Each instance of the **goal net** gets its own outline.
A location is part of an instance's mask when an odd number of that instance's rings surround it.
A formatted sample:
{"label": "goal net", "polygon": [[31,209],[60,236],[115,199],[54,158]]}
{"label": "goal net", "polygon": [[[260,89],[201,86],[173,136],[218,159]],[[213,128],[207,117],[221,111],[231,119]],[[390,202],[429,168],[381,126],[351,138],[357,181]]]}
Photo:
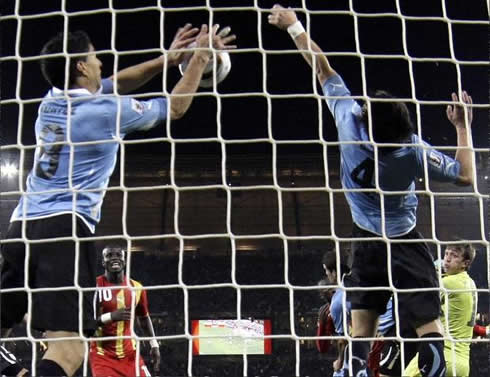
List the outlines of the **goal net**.
{"label": "goal net", "polygon": [[[98,251],[97,274],[103,274],[100,251],[108,244],[121,241],[128,250],[126,274],[144,285],[148,295],[150,313],[162,356],[161,375],[330,375],[336,357],[334,345],[327,354],[318,354],[315,341],[345,339],[350,343],[348,306],[343,307],[345,335],[316,336],[318,313],[332,289],[347,291],[341,282],[318,284],[325,276],[321,261],[325,250],[334,249],[339,258],[349,249],[352,238],[352,220],[342,184],[337,130],[314,72],[308,67],[287,32],[276,29],[266,20],[275,1],[261,0],[149,0],[144,2],[63,0],[43,1],[16,0],[3,3],[2,16],[0,167],[0,227],[2,248],[13,241],[5,239],[12,212],[21,196],[26,195],[26,179],[32,167],[37,144],[34,129],[39,105],[50,88],[39,70],[40,51],[45,42],[60,31],[87,31],[103,64],[103,77],[166,53],[178,28],[188,23],[229,26],[237,37],[237,49],[230,51],[232,70],[223,82],[198,91],[185,117],[124,138],[113,136],[119,145],[117,164],[105,193],[101,219],[92,238],[73,237],[78,249],[85,242],[95,242]],[[476,247],[476,258],[469,272],[477,287],[469,290],[477,299],[475,323],[488,327],[490,266],[488,231],[488,128],[489,98],[488,2],[383,0],[373,1],[347,0],[326,1],[286,0],[281,5],[294,9],[303,25],[350,88],[352,98],[362,104],[376,89],[385,89],[408,106],[418,137],[453,158],[457,150],[456,134],[446,117],[446,106],[454,104],[450,94],[466,91],[473,97],[472,156],[474,167],[474,187],[460,187],[431,181],[426,170],[416,183],[418,201],[417,226],[436,259],[442,259],[447,244],[470,242]],[[31,370],[44,353],[44,336],[30,327],[29,311],[25,323],[16,327],[10,337],[0,339]],[[168,68],[128,96],[139,101],[169,95],[181,76],[178,68]],[[488,374],[488,339],[474,337],[471,341],[471,376]],[[135,321],[131,336],[150,368],[148,338],[140,333]],[[5,292],[26,291],[30,300],[35,291],[26,275],[24,287],[1,290]],[[79,334],[88,351],[80,373],[89,375],[88,349],[91,339]],[[397,289],[392,285],[386,288],[394,293],[394,311],[398,314]],[[394,340],[405,343],[402,333],[398,320]],[[445,341],[455,345],[465,341],[446,334]],[[376,185],[371,191],[385,198],[390,196]],[[62,145],[73,149],[78,143],[64,139]],[[442,296],[451,298],[452,291],[441,287]],[[78,284],[76,267],[73,288],[84,291]],[[23,236],[27,251],[34,242]],[[408,364],[402,347],[402,368]],[[115,94],[119,101],[128,95]],[[379,238],[389,243],[385,234]]]}

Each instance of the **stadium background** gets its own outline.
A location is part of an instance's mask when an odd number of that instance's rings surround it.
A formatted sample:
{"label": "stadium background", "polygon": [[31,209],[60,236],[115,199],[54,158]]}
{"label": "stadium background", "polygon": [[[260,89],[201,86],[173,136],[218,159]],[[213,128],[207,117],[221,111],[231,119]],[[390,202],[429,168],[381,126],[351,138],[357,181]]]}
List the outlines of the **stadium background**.
{"label": "stadium background", "polygon": [[[259,16],[255,9],[232,10],[228,7],[272,7],[274,1],[164,1],[164,46],[168,47],[178,27],[188,22],[199,24],[208,22],[209,14],[204,5],[215,7],[214,22],[232,27],[240,50],[232,54],[232,73],[217,89],[221,95],[221,135],[224,140],[262,139],[262,142],[226,144],[226,183],[222,179],[222,149],[220,141],[194,142],[198,138],[217,138],[217,98],[212,94],[197,97],[186,117],[172,123],[171,136],[176,140],[175,181],[178,188],[225,183],[231,190],[231,231],[236,235],[267,235],[271,237],[237,240],[236,280],[239,285],[262,284],[264,289],[242,289],[242,316],[271,319],[273,335],[292,333],[288,311],[293,307],[296,334],[311,337],[315,332],[316,312],[321,303],[317,290],[295,290],[292,303],[287,288],[266,288],[270,284],[285,284],[285,264],[288,263],[287,281],[296,286],[313,286],[324,276],[320,262],[323,251],[332,244],[328,239],[288,239],[287,246],[279,236],[278,188],[273,186],[272,144],[268,142],[267,103],[264,86],[271,95],[272,137],[281,143],[277,148],[277,182],[281,188],[306,188],[282,193],[282,220],[286,237],[327,236],[350,237],[351,219],[343,193],[321,190],[327,179],[331,188],[340,189],[338,147],[327,145],[328,178],[325,174],[322,144],[284,143],[295,140],[320,140],[318,99],[306,96],[314,91],[312,73],[299,55],[279,52],[294,47],[288,35],[267,24],[265,12]],[[123,172],[117,166],[109,186],[118,186],[122,180],[130,189],[127,199],[127,217],[123,216],[124,191],[118,189],[107,192],[97,236],[122,235],[125,220],[129,236],[167,235],[163,238],[134,241],[132,245],[131,276],[146,285],[178,284],[179,240],[174,235],[177,229],[183,235],[226,234],[226,189],[180,190],[178,222],[174,222],[176,187],[170,187],[170,142],[166,141],[126,145]],[[403,59],[402,21],[392,15],[365,17],[371,14],[395,12],[397,2],[403,15],[420,17],[443,16],[441,1],[352,0],[358,23],[360,51],[370,56],[364,60],[368,90],[384,88],[401,97],[412,97],[407,59]],[[451,42],[445,21],[406,20],[408,55],[418,58],[442,58],[438,61],[414,61],[415,98],[425,101],[449,100],[451,91],[457,90],[457,71],[454,63],[449,61],[451,43],[457,60],[488,61],[488,25],[453,24]],[[191,288],[196,285],[232,282],[232,255],[230,238],[219,236],[184,240],[183,282],[189,287],[189,318],[237,318],[235,288]],[[312,38],[327,52],[337,52],[329,57],[334,68],[343,76],[354,95],[362,95],[361,60],[356,53],[354,18],[343,11],[349,11],[349,1],[285,1],[281,4],[315,11],[335,10],[335,14],[310,13]],[[37,60],[23,61],[21,76],[17,60],[2,60],[1,101],[16,98],[16,87],[24,103],[22,124],[18,124],[20,107],[11,102],[1,104],[1,145],[15,145],[19,126],[23,145],[34,145],[33,127],[39,100],[49,88],[42,78]],[[435,198],[435,221],[432,225],[429,195],[420,195],[418,229],[429,239],[433,228],[438,239],[447,242],[454,235],[473,240],[482,240],[482,229],[488,234],[486,199],[482,217],[477,199],[455,195]],[[120,51],[120,69],[158,55],[140,51],[160,47],[160,13],[153,9],[116,14],[115,48]],[[63,28],[63,16],[23,19],[19,36],[15,19],[2,20],[2,56],[13,56],[18,41],[20,57],[37,56],[44,42]],[[66,0],[66,12],[78,12],[69,17],[69,30],[87,30],[97,50],[110,50],[112,17],[109,11],[85,12],[109,7],[108,0],[94,2]],[[175,335],[184,333],[184,296],[182,287],[149,291],[149,303],[157,335]],[[272,355],[248,357],[249,375],[294,375],[295,341],[275,339]],[[444,105],[421,104],[422,137],[435,146],[455,146],[457,136],[445,116]],[[206,356],[193,359],[193,375],[242,375],[242,356]],[[488,104],[488,65],[460,64],[463,88],[471,94],[476,104]],[[162,375],[186,375],[188,340],[162,340]],[[325,375],[330,371],[333,355],[318,355],[312,341],[300,341],[301,375]],[[449,20],[488,20],[488,10],[484,0],[444,2]],[[473,135],[475,148],[488,148],[488,106],[474,109]],[[489,344],[479,343],[472,347],[472,376],[489,375]],[[62,1],[18,1],[21,16],[60,11]],[[471,275],[479,288],[488,288],[487,248],[480,244]],[[476,153],[479,192],[488,196],[488,152]],[[1,196],[0,232],[4,234],[17,199],[16,195]],[[335,126],[326,106],[322,104],[322,133],[324,141],[337,141]],[[159,1],[113,1],[116,10],[158,5]],[[18,190],[18,177],[2,175],[0,192]],[[132,135],[128,140],[168,137],[163,126],[147,133]],[[18,163],[19,153],[14,149],[1,149],[2,163]],[[110,53],[100,54],[105,76],[112,74],[114,58]],[[157,77],[136,93],[161,92],[162,80]],[[480,294],[478,311],[488,319],[489,294]],[[168,71],[167,91],[171,89],[180,76],[176,68]],[[3,2],[2,15],[13,14],[15,1]],[[23,359],[30,360],[28,344],[16,344]],[[32,164],[32,149],[26,152],[25,175]],[[137,191],[140,186],[161,186],[154,190]],[[300,98],[280,97],[287,94],[304,94]],[[251,189],[247,187],[267,184],[269,188]],[[443,190],[432,182],[430,186],[434,192]],[[181,10],[195,5],[199,10]],[[400,55],[387,59],[378,55]],[[425,182],[420,182],[418,189],[425,189]],[[257,50],[261,45],[269,54]],[[470,190],[457,188],[451,192]]]}

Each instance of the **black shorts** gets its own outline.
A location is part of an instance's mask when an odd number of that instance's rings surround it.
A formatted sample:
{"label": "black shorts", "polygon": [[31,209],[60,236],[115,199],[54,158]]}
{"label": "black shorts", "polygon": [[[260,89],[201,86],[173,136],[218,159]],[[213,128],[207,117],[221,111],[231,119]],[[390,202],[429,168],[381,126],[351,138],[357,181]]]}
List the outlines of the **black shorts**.
{"label": "black shorts", "polygon": [[[426,243],[421,242],[391,242],[391,269],[394,288],[401,289],[439,288],[439,284],[432,257]],[[347,287],[389,287],[386,242],[374,240],[372,241],[352,241],[353,262],[350,274],[344,276],[344,282]],[[399,316],[405,319],[411,327],[416,328],[438,318],[440,313],[440,301],[438,289],[429,291],[398,292]],[[374,310],[382,315],[386,310],[386,305],[393,292],[389,290],[368,290],[348,291],[347,293],[353,309],[363,309]],[[392,240],[415,240],[423,238],[415,229],[407,234]],[[365,238],[377,236],[354,225],[353,236]]]}
{"label": "black shorts", "polygon": [[[402,355],[399,341],[394,340],[387,340],[383,342],[383,346],[380,355],[379,371],[381,375],[397,377],[402,375],[401,364],[401,359]],[[403,342],[404,360],[404,366],[405,368],[418,351],[418,342],[409,341]],[[400,335],[404,338],[417,338],[415,331],[410,331],[406,333],[402,331]],[[394,325],[384,336],[388,337],[392,337],[396,336],[396,329]]]}
{"label": "black shorts", "polygon": [[[78,263],[78,284],[82,287],[96,287],[95,272],[96,257],[94,241],[79,241],[79,260],[75,260],[76,241],[65,241],[55,242],[51,241],[44,243],[30,243],[30,255],[28,259],[28,283],[30,288],[75,287],[75,262]],[[42,331],[48,330],[79,332],[79,313],[82,313],[83,325],[82,329],[84,333],[90,335],[95,329],[95,323],[93,311],[93,303],[94,291],[83,291],[81,308],[79,304],[79,292],[75,289],[32,293],[32,328]],[[4,243],[1,251],[3,259],[1,274],[1,289],[24,287],[24,277],[26,254],[26,243],[22,242]],[[72,215],[66,214],[42,219],[26,221],[25,226],[27,240],[36,240],[59,237],[72,237]],[[9,328],[21,321],[28,310],[28,295],[26,291],[1,293],[1,320],[2,328]],[[15,221],[10,224],[6,239],[22,238],[22,221]],[[77,217],[76,222],[77,236],[82,238],[92,235],[82,220]]]}

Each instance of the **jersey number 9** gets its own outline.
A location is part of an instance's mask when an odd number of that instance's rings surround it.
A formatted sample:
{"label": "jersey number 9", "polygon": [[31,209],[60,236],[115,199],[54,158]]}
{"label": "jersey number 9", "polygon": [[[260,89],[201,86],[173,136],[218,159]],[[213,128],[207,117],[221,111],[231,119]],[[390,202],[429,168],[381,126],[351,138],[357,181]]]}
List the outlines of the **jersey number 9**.
{"label": "jersey number 9", "polygon": [[[48,146],[42,145],[45,143],[64,142],[65,138],[64,130],[58,125],[54,124],[50,124],[43,127],[40,133],[39,137],[41,144],[35,170],[35,174],[39,177],[45,179],[51,179],[57,171],[59,163],[59,156],[63,145],[59,144]],[[48,168],[43,170],[41,163],[47,159]]]}

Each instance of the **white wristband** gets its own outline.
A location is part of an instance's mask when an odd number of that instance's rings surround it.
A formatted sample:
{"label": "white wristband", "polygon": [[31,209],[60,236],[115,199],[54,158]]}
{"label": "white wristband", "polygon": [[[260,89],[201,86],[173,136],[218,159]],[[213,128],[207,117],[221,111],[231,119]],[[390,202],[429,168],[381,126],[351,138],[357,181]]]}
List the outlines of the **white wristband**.
{"label": "white wristband", "polygon": [[151,338],[150,343],[151,348],[158,348],[159,346],[159,344],[157,340],[156,339],[152,339]]}
{"label": "white wristband", "polygon": [[296,22],[288,27],[287,30],[293,40],[297,38],[300,35],[306,31],[300,21],[296,21]]}
{"label": "white wristband", "polygon": [[106,313],[101,315],[100,320],[103,324],[106,324],[112,322],[111,313]]}

